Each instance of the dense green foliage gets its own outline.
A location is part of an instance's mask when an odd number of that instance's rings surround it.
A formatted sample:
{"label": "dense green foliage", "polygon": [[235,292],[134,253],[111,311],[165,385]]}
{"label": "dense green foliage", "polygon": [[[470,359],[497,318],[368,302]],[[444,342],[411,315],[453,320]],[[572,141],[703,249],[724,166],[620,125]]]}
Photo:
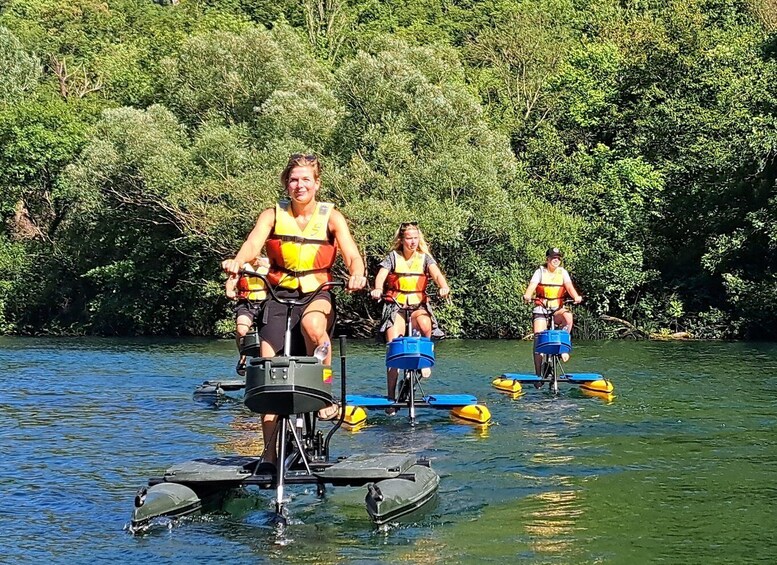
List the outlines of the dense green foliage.
{"label": "dense green foliage", "polygon": [[[645,333],[688,331],[697,338],[777,338],[773,295],[777,294],[777,12],[769,0],[594,1],[562,0],[380,0],[182,1],[8,0],[0,10],[0,333],[221,334],[231,320],[217,264],[237,249],[260,211],[281,195],[278,176],[290,151],[315,151],[325,163],[322,199],[334,201],[346,214],[373,276],[400,220],[418,220],[452,286],[453,300],[436,308],[449,335],[520,336],[529,328],[528,309],[519,302],[524,286],[550,245],[567,251],[567,265],[587,302],[578,312],[581,331],[593,336],[615,335],[620,326],[600,321],[601,315],[622,319]],[[378,308],[363,294],[343,297],[342,317],[356,334],[369,332]]]}

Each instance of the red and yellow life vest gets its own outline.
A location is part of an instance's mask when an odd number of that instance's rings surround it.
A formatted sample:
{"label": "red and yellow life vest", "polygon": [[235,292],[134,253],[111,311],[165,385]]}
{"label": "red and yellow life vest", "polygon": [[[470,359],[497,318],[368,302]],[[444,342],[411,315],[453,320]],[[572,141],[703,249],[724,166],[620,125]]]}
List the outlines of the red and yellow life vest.
{"label": "red and yellow life vest", "polygon": [[545,306],[543,299],[547,299],[547,308],[556,308],[561,305],[561,301],[566,294],[566,290],[564,284],[563,270],[559,268],[555,272],[551,272],[544,267],[541,267],[541,280],[536,289],[536,295],[535,304],[541,306]]}
{"label": "red and yellow life vest", "polygon": [[414,253],[407,261],[402,254],[394,251],[395,263],[395,269],[386,277],[387,296],[401,306],[414,306],[425,302],[427,297],[425,291],[427,286],[428,278],[424,270],[426,254],[419,252]]}
{"label": "red and yellow life vest", "polygon": [[337,248],[333,233],[329,233],[328,224],[334,204],[318,202],[306,227],[302,230],[297,223],[292,211],[291,202],[284,200],[277,204],[275,210],[275,225],[266,242],[266,250],[270,265],[268,280],[272,285],[293,290],[298,289],[304,293],[312,292],[325,282],[331,280],[331,268],[335,260]]}
{"label": "red and yellow life vest", "polygon": [[[267,294],[265,282],[259,277],[244,276],[240,277],[237,283],[237,292],[238,298],[258,302],[267,299]],[[263,275],[268,275],[268,267],[261,267],[254,269],[252,265],[246,263],[243,267],[244,270],[252,270]]]}

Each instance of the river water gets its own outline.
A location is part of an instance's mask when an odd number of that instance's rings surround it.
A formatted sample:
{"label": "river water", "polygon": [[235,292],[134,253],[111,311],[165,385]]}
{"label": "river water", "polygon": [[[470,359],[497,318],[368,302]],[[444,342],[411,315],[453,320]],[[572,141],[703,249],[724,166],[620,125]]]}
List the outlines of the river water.
{"label": "river water", "polygon": [[[502,372],[527,372],[531,365],[529,343],[506,341],[444,341],[437,346],[437,365],[426,392],[474,394],[491,409],[493,426],[479,427],[454,421],[445,412],[425,411],[414,429],[400,416],[391,419],[370,411],[369,426],[357,432],[339,431],[331,443],[334,455],[408,450],[428,457],[442,478],[437,505],[407,523],[376,530],[365,513],[363,488],[330,488],[324,499],[296,486],[290,507],[292,523],[281,535],[269,522],[272,491],[257,491],[230,514],[189,519],[135,537],[126,531],[136,489],[170,465],[192,458],[236,453],[255,454],[260,448],[257,418],[238,403],[214,409],[192,401],[192,389],[204,379],[230,378],[235,359],[231,341],[0,338],[0,562],[302,563],[773,563],[777,556],[777,344],[737,343],[590,342],[577,344],[568,371],[601,373],[614,382],[616,397],[610,402],[564,390],[557,399],[534,389],[516,400],[492,388],[490,382]],[[349,344],[349,392],[369,394],[384,391],[383,349],[369,342]]]}

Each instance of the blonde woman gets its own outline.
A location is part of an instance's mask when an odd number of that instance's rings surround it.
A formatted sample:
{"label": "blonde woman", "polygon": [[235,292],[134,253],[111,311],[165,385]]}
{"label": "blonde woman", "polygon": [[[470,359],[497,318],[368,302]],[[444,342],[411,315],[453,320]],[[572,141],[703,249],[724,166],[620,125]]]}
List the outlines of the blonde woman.
{"label": "blonde woman", "polygon": [[[412,312],[410,316],[412,327],[425,337],[431,337],[434,330],[436,336],[442,336],[428,302],[426,287],[430,277],[438,287],[438,295],[444,298],[448,296],[450,291],[447,281],[432,255],[417,222],[403,222],[396,231],[391,251],[381,263],[371,295],[376,300],[383,298],[385,302],[381,321],[380,332],[384,332],[387,343],[406,333],[405,320],[399,313],[400,309],[407,308]],[[387,391],[389,399],[395,399],[398,374],[397,368],[387,368]],[[428,378],[432,371],[427,368],[422,370],[422,376]],[[392,407],[386,410],[391,416],[396,412]]]}

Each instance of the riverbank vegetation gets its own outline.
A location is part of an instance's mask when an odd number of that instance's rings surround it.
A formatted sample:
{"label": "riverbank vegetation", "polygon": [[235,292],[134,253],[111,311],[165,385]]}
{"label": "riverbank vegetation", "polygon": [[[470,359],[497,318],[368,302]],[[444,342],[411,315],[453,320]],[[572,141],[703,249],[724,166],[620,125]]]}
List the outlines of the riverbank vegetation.
{"label": "riverbank vegetation", "polygon": [[[529,329],[529,309],[519,301],[526,283],[550,246],[560,247],[585,303],[577,309],[580,330],[591,336],[689,335],[698,338],[776,338],[777,294],[777,4],[772,0],[452,0],[279,0],[275,1],[7,0],[0,9],[0,333],[177,334],[209,335],[228,331],[231,315],[223,294],[219,260],[235,253],[261,210],[280,196],[279,174],[290,151],[314,151],[325,163],[321,199],[335,202],[347,217],[373,277],[400,220],[419,220],[450,283],[453,300],[436,308],[449,336],[517,337]],[[341,299],[341,319],[357,336],[369,333],[379,313],[364,293]]]}

